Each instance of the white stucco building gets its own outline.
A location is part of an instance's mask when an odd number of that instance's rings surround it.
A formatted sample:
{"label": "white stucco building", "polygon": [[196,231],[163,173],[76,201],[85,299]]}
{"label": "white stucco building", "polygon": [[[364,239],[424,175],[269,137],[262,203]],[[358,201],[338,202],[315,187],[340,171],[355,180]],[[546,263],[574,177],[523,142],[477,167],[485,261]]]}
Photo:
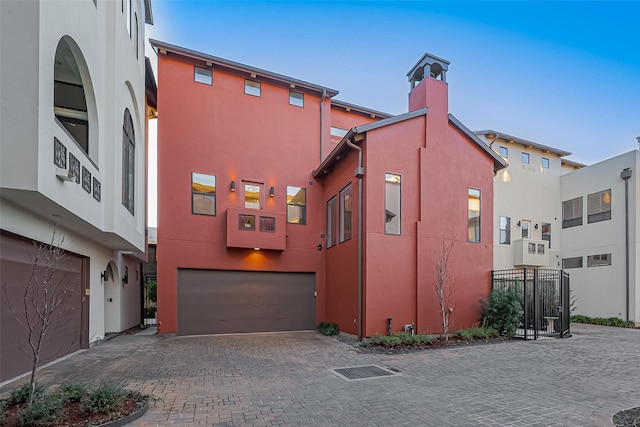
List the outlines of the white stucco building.
{"label": "white stucco building", "polygon": [[639,154],[637,150],[588,166],[565,159],[571,153],[492,130],[474,132],[509,163],[508,167],[499,173],[494,180],[494,269],[499,270],[520,267],[534,267],[562,269],[570,273],[572,290],[577,302],[576,313],[595,317],[615,317],[640,323],[640,273],[637,267],[640,263],[640,236],[638,228],[640,211],[640,197],[638,182]]}
{"label": "white stucco building", "polygon": [[70,259],[65,278],[73,298],[70,316],[51,338],[59,345],[46,354],[45,362],[105,338],[105,334],[122,331],[140,323],[140,262],[144,257],[146,242],[146,145],[145,64],[144,45],[145,23],[152,24],[150,0],[77,1],[0,1],[0,177],[1,281],[10,296],[2,298],[1,347],[1,381],[25,371],[19,359],[20,331],[11,312],[31,263],[32,242],[49,242],[55,225],[64,236],[64,247]]}

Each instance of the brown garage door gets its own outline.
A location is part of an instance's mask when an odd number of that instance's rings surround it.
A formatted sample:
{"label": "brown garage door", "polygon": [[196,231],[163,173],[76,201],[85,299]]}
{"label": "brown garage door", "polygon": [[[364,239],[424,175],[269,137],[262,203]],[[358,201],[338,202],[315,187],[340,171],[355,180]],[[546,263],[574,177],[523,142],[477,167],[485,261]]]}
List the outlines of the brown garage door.
{"label": "brown garage door", "polygon": [[[25,312],[25,288],[32,272],[35,249],[32,241],[24,239],[4,231],[0,235],[0,268],[1,272],[0,315],[0,382],[31,370],[32,356],[27,335]],[[56,271],[47,290],[54,293],[57,301],[62,301],[51,318],[51,322],[44,339],[40,354],[40,365],[47,363],[87,345],[86,334],[88,327],[83,317],[87,308],[82,291],[84,276],[84,258],[66,251],[60,262],[56,263]],[[27,298],[27,313],[36,326],[34,306],[29,303],[33,293],[28,293]],[[36,270],[37,277],[41,279],[45,276],[45,267],[41,264]],[[33,287],[44,293],[45,285]]]}
{"label": "brown garage door", "polygon": [[308,330],[315,328],[315,273],[285,273],[178,269],[178,334],[182,335],[259,332]]}

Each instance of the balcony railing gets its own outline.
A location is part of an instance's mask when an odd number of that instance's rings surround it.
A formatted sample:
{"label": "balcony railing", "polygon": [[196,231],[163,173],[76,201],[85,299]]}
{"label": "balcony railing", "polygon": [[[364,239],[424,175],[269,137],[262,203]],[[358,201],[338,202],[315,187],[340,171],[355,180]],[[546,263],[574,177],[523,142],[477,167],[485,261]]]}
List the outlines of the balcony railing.
{"label": "balcony railing", "polygon": [[537,266],[539,267],[548,266],[549,260],[549,251],[548,242],[544,240],[524,239],[513,241],[514,253],[514,259],[513,264],[515,267],[524,266]]}
{"label": "balcony railing", "polygon": [[258,249],[281,250],[286,250],[286,217],[284,212],[273,212],[255,209],[229,207],[227,210],[227,247]]}

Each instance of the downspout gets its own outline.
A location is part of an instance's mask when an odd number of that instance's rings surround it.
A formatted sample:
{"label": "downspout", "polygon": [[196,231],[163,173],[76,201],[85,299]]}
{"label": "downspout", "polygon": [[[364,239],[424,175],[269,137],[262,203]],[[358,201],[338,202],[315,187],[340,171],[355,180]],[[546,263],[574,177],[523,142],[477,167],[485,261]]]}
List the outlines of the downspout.
{"label": "downspout", "polygon": [[362,231],[363,227],[363,215],[364,211],[363,206],[363,182],[364,170],[362,160],[362,148],[354,144],[351,140],[347,139],[346,142],[349,147],[358,151],[358,167],[354,170],[354,175],[358,180],[358,205],[359,209],[358,220],[358,285],[358,341],[362,341],[363,337],[363,329],[362,325],[363,315],[362,311],[363,285],[363,263],[362,259],[363,251],[363,235]]}
{"label": "downspout", "polygon": [[495,135],[495,136],[491,142],[489,143],[489,147],[491,150],[493,145],[497,140],[498,138],[499,140],[500,134],[496,132]]}
{"label": "downspout", "polygon": [[625,272],[626,294],[626,320],[629,321],[629,306],[630,292],[629,261],[630,250],[629,243],[629,207],[628,186],[629,180],[632,175],[632,171],[630,168],[626,168],[621,172],[620,177],[625,181]]}
{"label": "downspout", "polygon": [[325,117],[324,112],[324,101],[326,97],[326,89],[323,89],[321,98],[320,103],[320,164],[324,159],[324,121]]}

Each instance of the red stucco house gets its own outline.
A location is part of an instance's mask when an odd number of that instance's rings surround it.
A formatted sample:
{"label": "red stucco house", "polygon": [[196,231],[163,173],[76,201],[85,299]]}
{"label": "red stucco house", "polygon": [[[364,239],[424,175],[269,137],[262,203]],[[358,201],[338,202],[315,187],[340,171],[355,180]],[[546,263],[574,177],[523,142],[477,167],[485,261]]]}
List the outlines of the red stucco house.
{"label": "red stucco house", "polygon": [[448,112],[447,61],[425,54],[409,73],[409,112],[396,116],[335,100],[336,90],[154,40],[151,44],[158,53],[158,161],[158,329],[160,333],[197,334],[313,329],[319,321],[337,322],[342,331],[365,336],[387,332],[387,319],[391,317],[393,332],[414,323],[418,332],[442,332],[433,282],[435,263],[444,239],[456,241],[450,262],[455,282],[455,311],[451,318],[453,329],[469,327],[480,317],[479,300],[489,294],[492,263],[493,175],[506,163]]}

